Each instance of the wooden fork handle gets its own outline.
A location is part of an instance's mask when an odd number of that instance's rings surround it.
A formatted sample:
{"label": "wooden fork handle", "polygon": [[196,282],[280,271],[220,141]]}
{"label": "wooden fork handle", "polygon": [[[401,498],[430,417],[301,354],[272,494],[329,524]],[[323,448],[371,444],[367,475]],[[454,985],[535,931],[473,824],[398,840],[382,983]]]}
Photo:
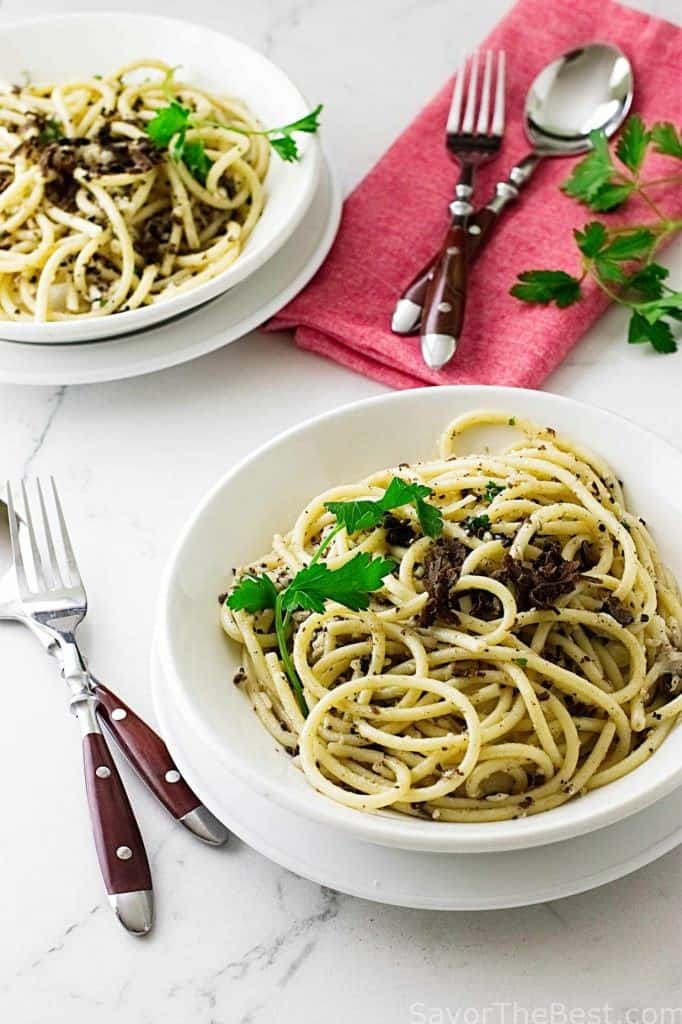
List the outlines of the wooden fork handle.
{"label": "wooden fork handle", "polygon": [[97,723],[90,699],[84,697],[75,711],[84,732],[82,741],[85,783],[95,846],[102,876],[109,899],[120,922],[130,933],[140,935],[150,931],[153,918],[153,898],[151,874],[143,841],[132,809],[118,771]]}
{"label": "wooden fork handle", "polygon": [[[397,305],[391,328],[398,334],[409,334],[418,329],[425,303],[427,289],[441,253],[437,252],[420,270],[414,277],[403,292]],[[469,220],[468,229],[468,260],[471,264],[483,247],[498,216],[494,210],[484,207]]]}
{"label": "wooden fork handle", "polygon": [[107,892],[113,894],[150,890],[152,886],[149,866],[140,832],[119,774],[102,734],[98,732],[92,732],[83,737],[84,770],[88,798],[98,856]]}
{"label": "wooden fork handle", "polygon": [[213,845],[221,845],[228,839],[228,832],[203,804],[181,775],[161,737],[138,715],[108,688],[93,679],[94,693],[98,703],[97,712],[132,765],[145,783],[167,810],[196,836]]}
{"label": "wooden fork handle", "polygon": [[[495,225],[502,212],[518,198],[519,194],[534,174],[543,157],[531,152],[518,162],[511,170],[506,180],[497,183],[494,195],[487,204],[469,218],[468,259],[471,264],[483,247],[489,240]],[[392,321],[392,329],[396,334],[410,334],[418,330],[426,297],[430,276],[441,254],[437,253],[418,273],[410,282],[396,305]]]}
{"label": "wooden fork handle", "polygon": [[454,354],[464,323],[468,275],[468,237],[466,223],[453,223],[448,230],[437,262],[427,286],[421,328],[422,354],[426,363],[430,368],[438,370],[448,363]]}

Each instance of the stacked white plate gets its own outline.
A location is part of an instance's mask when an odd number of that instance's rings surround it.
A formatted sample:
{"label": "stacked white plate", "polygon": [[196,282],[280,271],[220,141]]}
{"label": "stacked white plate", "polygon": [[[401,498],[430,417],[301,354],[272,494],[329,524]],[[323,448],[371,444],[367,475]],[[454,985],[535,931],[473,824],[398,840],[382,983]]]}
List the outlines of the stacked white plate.
{"label": "stacked white plate", "polygon": [[489,854],[439,854],[400,850],[348,838],[331,827],[315,823],[286,810],[237,781],[226,765],[213,757],[189,722],[183,719],[155,650],[152,659],[153,696],[160,729],[179,769],[202,800],[240,839],[274,862],[317,883],[354,896],[404,907],[444,910],[489,910],[539,903],[579,893],[620,878],[667,853],[682,842],[682,788],[635,816],[588,835],[546,846]]}
{"label": "stacked white plate", "polygon": [[[220,275],[194,290],[160,303],[98,319],[42,324],[15,322],[0,325],[0,382],[53,385],[97,382],[144,374],[187,361],[232,342],[262,324],[289,301],[309,281],[324,260],[338,230],[341,212],[340,191],[315,135],[298,136],[301,162],[286,164],[273,154],[264,186],[267,199],[264,211],[240,258]],[[263,124],[276,125],[299,118],[312,107],[278,67],[236,39],[192,23],[148,15],[83,13],[22,21],[0,28],[0,57],[3,78],[19,82],[28,69],[34,80],[61,80],[113,69],[143,56],[140,40],[154,39],[154,56],[182,69],[184,78],[219,92],[240,96]]]}
{"label": "stacked white plate", "polygon": [[[682,841],[682,731],[676,728],[653,757],[624,778],[543,814],[507,822],[456,825],[387,814],[366,814],[344,807],[316,792],[259,723],[242,693],[231,682],[241,655],[220,633],[215,596],[229,583],[229,567],[251,561],[267,548],[272,533],[284,530],[311,497],[333,485],[364,477],[379,467],[430,456],[440,429],[453,417],[471,409],[492,408],[554,426],[578,442],[598,449],[625,481],[630,504],[649,521],[666,563],[682,576],[682,540],[675,526],[679,513],[668,482],[682,474],[682,455],[670,446],[621,418],[557,396],[515,389],[466,387],[417,390],[382,396],[329,413],[282,435],[232,469],[201,502],[176,544],[161,586],[152,670],[155,704],[161,728],[180,768],[208,806],[242,839],[276,862],[304,876],[347,893],[403,906],[445,909],[491,909],[544,901],[582,891],[615,879],[662,855]],[[495,446],[499,438],[488,432],[476,442]]]}

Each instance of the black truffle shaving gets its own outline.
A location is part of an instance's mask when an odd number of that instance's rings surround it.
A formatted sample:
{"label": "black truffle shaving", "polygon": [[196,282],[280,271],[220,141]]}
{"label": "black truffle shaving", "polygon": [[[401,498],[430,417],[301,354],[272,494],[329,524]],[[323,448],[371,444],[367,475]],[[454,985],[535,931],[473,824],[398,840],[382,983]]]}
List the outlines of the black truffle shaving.
{"label": "black truffle shaving", "polygon": [[437,618],[445,622],[453,622],[456,618],[452,604],[451,591],[459,579],[463,563],[470,550],[460,541],[446,537],[440,537],[429,546],[424,559],[424,586],[429,596],[420,616],[420,624],[425,627],[431,626]]}

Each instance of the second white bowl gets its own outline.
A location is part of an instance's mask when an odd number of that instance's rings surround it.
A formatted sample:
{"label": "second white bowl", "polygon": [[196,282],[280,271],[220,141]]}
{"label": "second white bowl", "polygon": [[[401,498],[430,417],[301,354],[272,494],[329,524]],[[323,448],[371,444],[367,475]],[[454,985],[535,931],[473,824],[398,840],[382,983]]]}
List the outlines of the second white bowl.
{"label": "second white bowl", "polygon": [[[285,74],[269,60],[240,41],[209,28],[179,20],[127,12],[108,13],[81,13],[27,20],[0,26],[0,64],[3,79],[20,82],[27,71],[34,80],[61,80],[110,70],[144,56],[161,59],[173,66],[181,65],[183,78],[215,92],[239,97],[264,126],[274,127],[294,121],[310,111],[310,105]],[[297,163],[285,163],[273,152],[264,185],[267,199],[264,210],[240,257],[222,273],[187,293],[138,309],[97,318],[45,323],[0,321],[0,339],[34,343],[66,343],[100,340],[138,331],[187,312],[227,291],[257,270],[286,243],[312,202],[320,171],[320,147],[314,135],[296,136],[301,158]]]}

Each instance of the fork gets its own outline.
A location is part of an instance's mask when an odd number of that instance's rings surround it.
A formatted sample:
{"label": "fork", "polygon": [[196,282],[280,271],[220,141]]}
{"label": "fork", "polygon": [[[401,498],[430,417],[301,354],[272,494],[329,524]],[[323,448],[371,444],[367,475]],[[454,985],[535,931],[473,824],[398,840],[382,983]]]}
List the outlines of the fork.
{"label": "fork", "polygon": [[[474,210],[472,201],[476,168],[493,157],[501,148],[505,119],[505,54],[501,50],[497,55],[493,105],[493,66],[496,56],[489,50],[486,54],[479,98],[479,54],[475,52],[470,63],[468,82],[465,86],[466,66],[456,76],[446,128],[446,145],[450,155],[460,164],[460,175],[450,207],[452,219],[436,264],[429,274],[421,325],[421,351],[426,365],[437,370],[446,365],[454,354],[463,326],[466,300],[469,256],[468,229]],[[480,231],[480,226],[473,222],[472,227]]]}
{"label": "fork", "polygon": [[19,523],[11,486],[7,485],[7,501],[12,549],[19,598],[26,618],[49,633],[60,648],[63,675],[71,691],[70,705],[81,729],[86,790],[98,859],[109,900],[123,926],[133,934],[144,934],[150,930],[153,917],[153,895],[150,869],[142,838],[126,792],[99,725],[96,712],[98,699],[76,642],[75,633],[87,610],[87,598],[77,565],[55,484],[51,480],[56,517],[56,530],[64,571],[60,565],[40,481],[36,482],[38,501],[36,521],[40,523],[44,542],[43,551],[39,547],[26,485],[21,484],[29,550],[25,557],[19,537]]}
{"label": "fork", "polygon": [[[97,714],[142,780],[170,814],[194,836],[210,845],[221,846],[228,840],[229,832],[201,802],[177,769],[169,751],[162,739],[137,713],[89,672],[91,683],[98,701]],[[61,664],[61,649],[50,633],[23,617],[16,607],[16,598],[6,598],[15,591],[15,570],[11,565],[5,574],[0,577],[0,592],[5,594],[5,600],[0,600],[0,619],[14,619],[27,625],[49,654]],[[0,497],[0,519],[4,516],[9,527],[7,504]],[[23,532],[28,529],[23,519],[17,514],[20,546]]]}

